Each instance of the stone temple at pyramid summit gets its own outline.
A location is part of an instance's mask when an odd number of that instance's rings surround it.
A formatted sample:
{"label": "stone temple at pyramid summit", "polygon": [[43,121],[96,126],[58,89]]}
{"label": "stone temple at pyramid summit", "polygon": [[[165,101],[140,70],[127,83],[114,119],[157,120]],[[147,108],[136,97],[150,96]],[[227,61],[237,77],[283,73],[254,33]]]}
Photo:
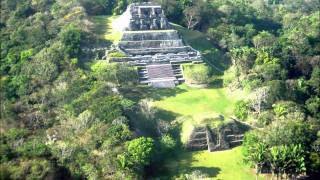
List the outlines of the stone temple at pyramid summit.
{"label": "stone temple at pyramid summit", "polygon": [[112,62],[126,62],[138,66],[139,77],[140,83],[148,84],[154,87],[173,87],[177,84],[184,82],[181,66],[182,63],[200,63],[202,62],[200,53],[185,43],[179,35],[177,31],[172,28],[167,19],[160,5],[148,2],[143,3],[136,3],[130,4],[125,12],[119,17],[117,26],[118,30],[122,31],[122,37],[117,46],[118,50],[125,54],[125,57],[113,57],[109,59]]}

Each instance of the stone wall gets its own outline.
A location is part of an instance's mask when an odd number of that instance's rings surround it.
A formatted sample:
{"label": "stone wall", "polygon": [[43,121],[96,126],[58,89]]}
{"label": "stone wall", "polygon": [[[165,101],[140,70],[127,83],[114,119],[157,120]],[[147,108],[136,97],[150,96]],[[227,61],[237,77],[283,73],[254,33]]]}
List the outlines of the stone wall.
{"label": "stone wall", "polygon": [[146,3],[135,3],[130,5],[127,10],[130,11],[131,16],[128,29],[126,30],[130,31],[151,30],[162,30],[170,28],[167,18],[166,18],[162,9],[160,5],[144,2]]}
{"label": "stone wall", "polygon": [[242,141],[243,141],[244,133],[250,129],[250,127],[240,123],[236,121],[230,120],[231,121],[217,128],[203,127],[198,127],[194,129],[192,133],[186,146],[188,150],[203,150],[208,149],[209,152],[229,149],[236,146],[241,145]]}

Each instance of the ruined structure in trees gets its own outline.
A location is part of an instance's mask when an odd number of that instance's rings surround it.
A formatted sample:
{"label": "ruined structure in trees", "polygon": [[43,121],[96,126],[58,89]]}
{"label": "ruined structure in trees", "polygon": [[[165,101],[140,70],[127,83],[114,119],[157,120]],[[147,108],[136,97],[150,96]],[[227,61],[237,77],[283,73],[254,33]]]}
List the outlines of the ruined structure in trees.
{"label": "ruined structure in trees", "polygon": [[199,52],[184,43],[176,30],[172,29],[160,5],[149,3],[134,3],[129,5],[125,13],[119,18],[121,23],[120,24],[123,35],[118,45],[118,50],[123,52],[127,57],[114,57],[110,58],[110,61],[115,62],[127,62],[138,66],[139,75],[141,83],[145,83],[153,86],[154,87],[173,87],[177,84],[184,81],[180,65],[181,63],[194,62],[194,63],[201,62],[201,57]]}

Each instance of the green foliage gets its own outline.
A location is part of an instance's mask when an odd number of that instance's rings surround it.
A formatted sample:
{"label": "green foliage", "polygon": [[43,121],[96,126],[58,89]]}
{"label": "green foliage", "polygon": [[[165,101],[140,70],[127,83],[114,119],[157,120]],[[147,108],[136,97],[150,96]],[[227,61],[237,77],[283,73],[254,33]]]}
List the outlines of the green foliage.
{"label": "green foliage", "polygon": [[241,100],[237,102],[236,102],[235,106],[234,111],[236,117],[242,120],[246,120],[248,116],[249,112],[249,107],[248,103],[242,100]]}
{"label": "green foliage", "polygon": [[119,84],[125,84],[136,83],[138,79],[138,75],[136,69],[133,67],[126,64],[122,64],[114,63],[110,64],[104,61],[100,62],[98,62],[91,66],[92,72],[93,70],[93,75],[100,80],[108,81]]}
{"label": "green foliage", "polygon": [[81,30],[73,26],[68,26],[61,32],[60,36],[61,40],[65,47],[65,52],[71,57],[77,57],[79,56],[81,51],[80,46],[81,34]]}
{"label": "green foliage", "polygon": [[303,109],[297,104],[291,101],[278,101],[278,102],[272,105],[274,113],[278,119],[289,119],[300,120],[304,120],[305,118],[305,113]]}
{"label": "green foliage", "polygon": [[14,156],[13,150],[11,149],[9,145],[2,142],[0,146],[0,157],[1,162],[5,162],[11,160]]}
{"label": "green foliage", "polygon": [[137,165],[143,165],[141,166],[148,165],[149,165],[154,151],[154,142],[152,138],[149,138],[141,137],[128,142],[127,149],[128,147],[128,152],[134,163],[137,163]]}
{"label": "green foliage", "polygon": [[312,113],[314,117],[319,118],[320,118],[320,98],[318,97],[312,97],[306,101],[306,106],[310,113]]}
{"label": "green foliage", "polygon": [[203,64],[184,64],[182,65],[184,77],[186,78],[186,81],[192,84],[204,84],[208,83],[209,79],[209,70],[208,66],[207,66]]}
{"label": "green foliage", "polygon": [[257,48],[264,48],[273,47],[273,46],[275,42],[275,36],[272,34],[266,31],[262,31],[257,35],[252,38],[254,46]]}
{"label": "green foliage", "polygon": [[20,128],[19,129],[17,128],[12,128],[8,130],[5,134],[5,138],[10,142],[24,138],[28,135],[28,130]]}
{"label": "green foliage", "polygon": [[160,140],[160,150],[162,154],[163,152],[163,155],[169,155],[169,153],[173,153],[174,152],[177,145],[177,144],[176,140],[171,137],[170,135],[166,134],[167,135],[163,135]]}
{"label": "green foliage", "polygon": [[285,173],[291,176],[295,177],[300,174],[306,171],[305,162],[305,156],[304,151],[300,144],[296,145],[291,145],[287,146],[285,145],[279,146],[275,146],[271,148],[270,149],[270,162],[271,168],[273,173],[277,174],[278,177],[279,173],[281,175]]}
{"label": "green foliage", "polygon": [[16,152],[20,155],[18,156],[29,157],[45,157],[49,155],[49,152],[47,146],[38,139],[34,139],[29,141],[28,141],[24,143],[16,149]]}
{"label": "green foliage", "polygon": [[[126,87],[136,93],[137,72],[135,68],[124,64],[108,64],[104,62],[94,63],[90,69],[86,65],[92,63],[81,49],[88,49],[101,45],[92,33],[91,24],[87,14],[121,14],[129,4],[141,0],[74,0],[70,1],[34,0],[2,0],[1,5],[1,18],[0,22],[1,48],[0,68],[1,74],[1,118],[3,134],[0,147],[1,161],[0,173],[3,179],[47,179],[57,174],[56,163],[68,170],[74,178],[85,179],[122,179],[126,177],[133,179],[149,178],[147,174],[142,178],[136,176],[149,171],[151,160],[165,158],[173,151],[177,144],[172,136],[164,135],[158,140],[160,153],[154,154],[154,142],[148,138],[130,141],[125,149],[124,143],[132,137],[132,131],[140,132],[132,115],[137,105],[132,99],[136,100],[137,94],[124,93]],[[274,163],[274,173],[287,173],[291,178],[304,172],[306,167],[308,173],[319,169],[318,147],[319,143],[315,136],[316,129],[319,125],[319,79],[320,75],[319,60],[319,2],[315,0],[303,1],[218,1],[160,0],[170,21],[183,25],[188,19],[197,24],[189,26],[197,31],[190,31],[178,25],[173,25],[184,37],[187,43],[201,51],[205,61],[214,65],[223,70],[229,68],[229,56],[233,59],[235,72],[229,81],[236,80],[247,89],[252,90],[262,87],[268,87],[270,99],[263,110],[252,117],[259,122],[260,132],[248,143],[250,138],[246,138],[244,145],[253,153],[245,155],[254,162],[261,165],[263,159],[267,158],[267,164]],[[209,112],[216,111],[223,114],[232,115],[233,101],[225,101],[225,91],[206,89],[197,89],[166,99],[163,107],[171,111],[188,115],[204,111]],[[211,72],[203,65],[192,65],[185,76],[196,83],[207,83]],[[237,165],[237,175],[243,173],[243,167],[227,158],[239,159],[231,154],[221,157],[221,164],[217,163],[217,155],[212,156],[206,155],[202,164],[192,163],[198,166],[208,163],[212,166],[230,169],[235,166],[224,166],[225,162],[232,162]],[[247,119],[249,109],[247,105],[239,103],[236,108],[238,118]],[[101,31],[113,38],[121,35],[109,34],[110,23],[101,22],[102,26]],[[121,52],[109,53],[109,57],[125,57]],[[195,178],[203,176],[200,172],[190,173]],[[122,168],[115,166],[118,160]],[[42,142],[45,136],[49,142]],[[31,128],[27,130],[20,127]]]}
{"label": "green foliage", "polygon": [[319,170],[320,166],[320,157],[319,153],[315,152],[311,152],[313,153],[310,153],[310,157],[309,157],[311,162],[310,163],[311,166],[309,171],[313,172],[317,172]]}
{"label": "green foliage", "polygon": [[117,157],[123,167],[134,168],[144,167],[145,166],[150,164],[154,150],[155,152],[154,142],[152,138],[141,137],[136,139],[135,139],[127,143],[127,153],[124,154]]}
{"label": "green foliage", "polygon": [[11,179],[19,179],[23,178],[28,180],[37,179],[42,179],[46,178],[53,168],[49,161],[44,159],[34,159],[32,160],[22,160],[19,162],[2,164],[1,169],[1,177],[7,177]]}
{"label": "green foliage", "polygon": [[233,62],[240,71],[242,73],[247,74],[249,70],[253,67],[256,57],[256,50],[253,48],[245,47],[243,47],[241,48],[232,49],[231,52],[231,57],[233,61]]}
{"label": "green foliage", "polygon": [[107,133],[110,138],[108,141],[110,141],[110,146],[113,146],[123,142],[129,139],[132,135],[131,131],[130,131],[128,126],[124,124],[117,124],[113,125],[109,128]]}
{"label": "green foliage", "polygon": [[260,127],[264,127],[270,124],[271,124],[271,123],[274,119],[274,115],[272,111],[264,111],[259,115],[258,120],[258,126]]}
{"label": "green foliage", "polygon": [[125,57],[127,56],[123,53],[118,51],[113,51],[115,52],[110,52],[108,53],[108,57],[112,58],[113,57]]}
{"label": "green foliage", "polygon": [[116,96],[108,96],[110,97],[105,97],[100,99],[96,102],[92,104],[89,108],[95,117],[99,118],[102,121],[107,123],[111,123],[113,120],[122,115],[122,111],[121,102],[120,98]]}

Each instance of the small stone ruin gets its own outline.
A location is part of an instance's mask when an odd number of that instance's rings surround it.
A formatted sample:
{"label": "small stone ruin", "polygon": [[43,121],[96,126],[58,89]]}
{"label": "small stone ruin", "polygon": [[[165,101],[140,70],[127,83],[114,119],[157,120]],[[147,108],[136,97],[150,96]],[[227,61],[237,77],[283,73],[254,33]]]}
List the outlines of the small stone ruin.
{"label": "small stone ruin", "polygon": [[231,120],[230,122],[223,125],[217,128],[211,128],[207,126],[201,127],[195,127],[189,138],[188,143],[187,141],[186,148],[189,150],[204,150],[208,149],[209,152],[229,149],[233,147],[239,146],[243,142],[244,134],[244,133],[250,129],[250,127],[236,120]]}
{"label": "small stone ruin", "polygon": [[122,19],[121,24],[123,31],[123,35],[118,45],[118,50],[124,53],[127,57],[110,57],[108,61],[115,62],[126,62],[138,66],[139,79],[141,83],[150,85],[154,87],[174,87],[175,85],[184,81],[180,65],[183,63],[200,63],[202,62],[200,53],[196,50],[184,43],[176,30],[174,30],[168,22],[160,5],[148,2],[143,3],[134,3],[129,5],[126,11],[119,19]]}

